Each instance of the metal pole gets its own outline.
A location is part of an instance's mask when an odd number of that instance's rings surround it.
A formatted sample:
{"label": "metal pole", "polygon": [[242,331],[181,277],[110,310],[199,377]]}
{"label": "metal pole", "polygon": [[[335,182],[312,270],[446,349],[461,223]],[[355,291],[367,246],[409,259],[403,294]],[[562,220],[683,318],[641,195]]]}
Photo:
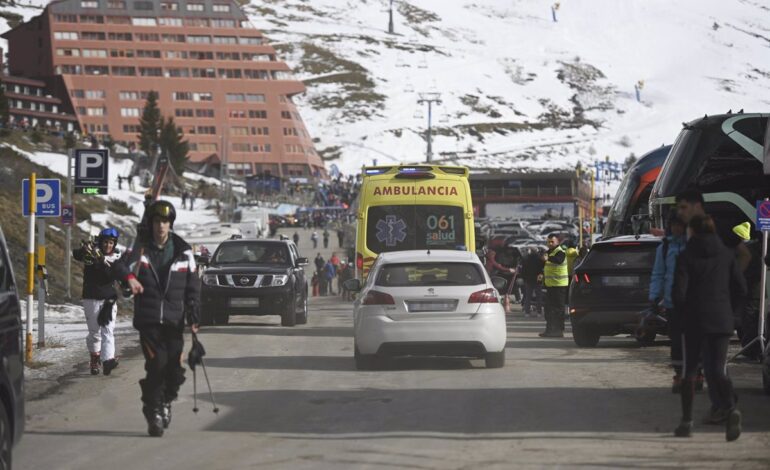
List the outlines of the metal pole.
{"label": "metal pole", "polygon": [[431,132],[432,110],[432,101],[428,101],[428,118],[427,141],[427,163],[431,163],[432,157],[432,137]]}
{"label": "metal pole", "polygon": [[[765,351],[766,342],[765,333],[766,300],[767,288],[766,284],[767,280],[767,268],[760,260],[760,264],[762,269],[760,283],[761,288],[760,297],[760,305],[758,325],[758,337],[760,341],[761,351]],[[762,261],[766,258],[768,250],[768,231],[762,231]],[[764,201],[768,201],[767,197]]]}
{"label": "metal pole", "polygon": [[388,30],[389,34],[394,34],[393,12],[393,0],[390,0],[389,19],[389,23]]}
{"label": "metal pole", "polygon": [[[71,246],[72,242],[72,224],[68,224],[66,228],[66,241],[65,264],[66,299],[70,300],[72,299],[71,292],[71,254],[72,250]],[[69,149],[68,154],[67,177],[67,204],[73,208],[73,224],[74,222],[74,207],[72,203],[73,193],[72,173],[73,149]]]}
{"label": "metal pole", "polygon": [[34,267],[35,261],[34,257],[35,243],[34,237],[35,231],[36,190],[36,174],[32,172],[29,182],[29,214],[28,237],[27,270],[27,297],[25,358],[25,362],[32,362],[32,320],[34,296],[34,290],[35,276]]}
{"label": "metal pole", "polygon": [[45,273],[46,244],[45,237],[46,224],[44,218],[41,217],[37,219],[38,231],[38,248],[37,252],[38,274],[38,327],[38,348],[45,348],[45,304],[46,296],[45,281],[44,277]]}
{"label": "metal pole", "polygon": [[593,240],[594,224],[595,200],[595,174],[592,170],[591,177],[591,199],[590,218],[590,222],[589,245],[592,245]]}

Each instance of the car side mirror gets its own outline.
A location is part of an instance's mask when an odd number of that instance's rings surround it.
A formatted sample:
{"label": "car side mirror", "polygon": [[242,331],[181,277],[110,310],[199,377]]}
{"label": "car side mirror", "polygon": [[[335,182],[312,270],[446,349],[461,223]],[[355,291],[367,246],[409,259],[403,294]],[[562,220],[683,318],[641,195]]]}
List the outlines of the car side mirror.
{"label": "car side mirror", "polygon": [[297,266],[305,266],[309,264],[309,262],[307,258],[305,257],[300,257],[296,259],[296,262]]}
{"label": "car side mirror", "polygon": [[359,279],[348,279],[343,283],[343,287],[348,291],[353,292],[358,292],[360,291],[362,287],[361,282]]}
{"label": "car side mirror", "polygon": [[496,290],[501,291],[506,288],[507,284],[508,281],[504,278],[498,276],[494,276],[491,278],[493,286]]}

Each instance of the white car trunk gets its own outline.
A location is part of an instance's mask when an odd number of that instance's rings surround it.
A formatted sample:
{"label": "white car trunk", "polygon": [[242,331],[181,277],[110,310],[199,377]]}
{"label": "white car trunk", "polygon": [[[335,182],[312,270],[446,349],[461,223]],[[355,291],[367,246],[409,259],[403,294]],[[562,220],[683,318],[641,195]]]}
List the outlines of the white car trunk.
{"label": "white car trunk", "polygon": [[393,287],[375,286],[374,289],[392,296],[396,306],[388,305],[386,311],[387,315],[394,321],[425,320],[469,319],[479,311],[481,303],[468,303],[469,298],[472,293],[487,288],[484,284],[473,286],[431,286],[409,287]]}

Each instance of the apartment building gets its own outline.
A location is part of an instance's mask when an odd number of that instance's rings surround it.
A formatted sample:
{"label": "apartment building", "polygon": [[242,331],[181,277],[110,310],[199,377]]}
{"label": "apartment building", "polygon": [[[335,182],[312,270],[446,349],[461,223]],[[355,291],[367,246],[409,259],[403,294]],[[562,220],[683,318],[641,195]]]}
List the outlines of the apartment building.
{"label": "apartment building", "polygon": [[326,178],[326,172],[292,98],[306,89],[301,82],[293,79],[289,67],[277,58],[275,49],[267,43],[261,32],[253,27],[237,2],[230,0],[54,0],[38,16],[2,35],[9,45],[8,64],[9,74],[45,82],[57,97],[71,105],[82,131],[98,136],[110,135],[114,140],[128,144],[137,142],[138,123],[148,92],[157,91],[159,105],[164,116],[172,116],[190,143],[190,159],[193,164],[226,162],[231,173],[244,176],[268,173],[275,176],[299,178]]}

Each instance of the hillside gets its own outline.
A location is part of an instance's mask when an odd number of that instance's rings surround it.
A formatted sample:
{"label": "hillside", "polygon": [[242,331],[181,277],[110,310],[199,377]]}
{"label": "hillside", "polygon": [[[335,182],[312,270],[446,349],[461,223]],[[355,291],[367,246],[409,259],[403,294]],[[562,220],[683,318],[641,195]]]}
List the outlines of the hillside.
{"label": "hillside", "polygon": [[[769,6],[759,0],[626,0],[572,0],[561,2],[555,23],[551,17],[551,1],[534,0],[395,0],[395,35],[387,34],[387,0],[242,0],[255,26],[263,30],[309,88],[297,101],[319,152],[344,172],[356,171],[362,164],[419,161],[425,156],[426,105],[417,105],[418,92],[440,91],[442,104],[433,109],[434,159],[492,169],[574,167],[577,161],[586,163],[607,157],[619,162],[673,140],[683,121],[729,110],[763,111],[770,107],[770,67],[766,59],[770,45]],[[14,6],[0,0],[0,11],[28,18],[40,12],[37,8]],[[642,80],[641,103],[635,100],[634,85]],[[43,5],[45,0],[27,0],[24,4]]]}

